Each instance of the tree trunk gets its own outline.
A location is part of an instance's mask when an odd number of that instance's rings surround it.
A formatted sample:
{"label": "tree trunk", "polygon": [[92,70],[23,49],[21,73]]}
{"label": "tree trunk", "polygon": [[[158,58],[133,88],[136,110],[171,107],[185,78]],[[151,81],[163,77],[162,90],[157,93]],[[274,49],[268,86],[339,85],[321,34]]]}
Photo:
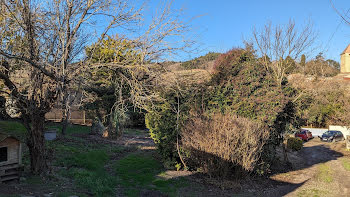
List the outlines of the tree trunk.
{"label": "tree trunk", "polygon": [[37,115],[36,117],[35,115],[31,117],[31,122],[26,122],[25,124],[27,128],[28,131],[27,142],[26,142],[29,149],[31,166],[31,172],[34,174],[40,174],[46,171],[47,169],[46,153],[44,137],[44,124],[45,120],[44,116]]}
{"label": "tree trunk", "polygon": [[[62,135],[64,135],[65,137],[66,133],[66,132],[68,124],[68,116],[66,115],[64,115],[62,119],[63,119],[62,122]],[[66,111],[65,113],[67,113]]]}
{"label": "tree trunk", "polygon": [[69,115],[68,102],[68,93],[66,92],[64,92],[64,95],[62,103],[62,135],[65,135],[66,134],[66,130],[67,128]]}
{"label": "tree trunk", "polygon": [[119,112],[115,111],[113,111],[109,116],[107,120],[107,126],[105,132],[103,133],[103,137],[117,138],[121,136],[122,136],[124,127],[122,117]]}

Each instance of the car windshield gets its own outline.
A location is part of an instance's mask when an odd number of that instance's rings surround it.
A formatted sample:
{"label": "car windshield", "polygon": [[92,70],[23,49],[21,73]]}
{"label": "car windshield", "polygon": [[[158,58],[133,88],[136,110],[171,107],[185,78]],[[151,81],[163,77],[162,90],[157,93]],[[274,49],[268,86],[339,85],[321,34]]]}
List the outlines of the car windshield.
{"label": "car windshield", "polygon": [[323,135],[327,136],[331,136],[335,134],[337,132],[335,131],[328,131],[323,134]]}

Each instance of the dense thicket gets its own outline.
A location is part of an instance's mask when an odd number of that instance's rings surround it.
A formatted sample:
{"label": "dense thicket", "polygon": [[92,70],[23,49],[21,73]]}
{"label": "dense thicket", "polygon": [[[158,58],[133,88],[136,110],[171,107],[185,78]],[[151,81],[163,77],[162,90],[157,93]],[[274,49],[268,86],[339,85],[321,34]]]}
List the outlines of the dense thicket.
{"label": "dense thicket", "polygon": [[[124,127],[138,127],[144,125],[144,115],[141,110],[133,105],[130,92],[132,88],[126,79],[130,77],[131,73],[124,67],[128,66],[132,66],[140,62],[140,55],[137,50],[134,41],[116,36],[107,36],[107,38],[99,42],[93,44],[85,49],[86,55],[88,60],[96,65],[90,67],[83,75],[85,79],[83,89],[86,98],[83,107],[89,112],[88,115],[93,119],[97,117],[107,128],[108,134],[110,136],[117,136],[121,134]],[[111,66],[107,66],[108,63],[119,65],[119,67],[115,68]]]}
{"label": "dense thicket", "polygon": [[320,54],[316,56],[316,58],[305,63],[304,73],[302,71],[302,69],[297,69],[299,70],[294,71],[294,73],[303,73],[303,74],[308,75],[323,77],[332,77],[337,75],[340,71],[340,64],[334,60],[328,59],[327,60],[324,58],[322,53],[320,53]]}
{"label": "dense thicket", "polygon": [[301,119],[301,125],[306,125],[314,127],[320,127],[324,128],[331,124],[342,125],[349,125],[350,122],[348,118],[348,115],[350,111],[350,96],[348,93],[347,82],[340,78],[326,79],[318,78],[306,78],[302,75],[294,75],[290,77],[290,81],[297,90],[298,88],[299,94],[294,103],[296,107],[296,111]]}
{"label": "dense thicket", "polygon": [[[216,61],[214,67],[214,72],[210,82],[195,86],[182,92],[181,97],[176,94],[167,93],[163,95],[167,102],[160,103],[158,111],[151,112],[146,115],[146,122],[150,132],[165,160],[170,159],[175,162],[180,162],[179,157],[181,151],[185,153],[187,161],[191,161],[191,156],[197,155],[193,151],[199,147],[189,147],[188,144],[180,151],[176,150],[178,135],[184,135],[180,131],[185,128],[189,128],[189,124],[194,121],[189,112],[207,116],[210,120],[205,127],[209,129],[201,132],[215,132],[210,130],[210,124],[219,124],[218,119],[211,119],[212,114],[222,114],[224,117],[229,114],[243,118],[248,121],[253,121],[245,129],[254,129],[249,127],[252,125],[261,124],[268,128],[268,137],[259,139],[264,145],[262,149],[257,150],[259,158],[251,164],[253,167],[246,168],[238,163],[230,162],[230,167],[239,166],[239,168],[251,171],[256,168],[257,163],[262,162],[272,162],[275,155],[275,146],[281,143],[283,134],[288,129],[292,127],[295,120],[294,113],[294,107],[290,99],[295,96],[295,90],[288,85],[287,81],[283,81],[282,85],[278,85],[271,73],[258,60],[251,51],[242,49],[234,49],[222,55]],[[218,130],[212,135],[221,135]],[[180,110],[174,110],[174,106],[178,106]],[[192,167],[204,167],[199,165],[189,166]],[[175,128],[177,124],[181,127],[179,129]],[[218,141],[218,145],[224,142]],[[221,158],[220,153],[217,157]],[[220,140],[225,138],[216,138]],[[205,149],[206,152],[210,151]],[[235,131],[227,130],[231,132]]]}

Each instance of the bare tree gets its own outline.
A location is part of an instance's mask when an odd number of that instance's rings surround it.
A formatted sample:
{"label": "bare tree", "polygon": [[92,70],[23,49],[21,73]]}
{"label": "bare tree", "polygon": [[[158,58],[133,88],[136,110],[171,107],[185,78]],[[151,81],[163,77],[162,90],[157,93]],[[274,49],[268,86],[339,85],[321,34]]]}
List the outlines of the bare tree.
{"label": "bare tree", "polygon": [[[64,106],[68,102],[67,90],[83,69],[82,64],[72,64],[77,58],[86,43],[86,35],[83,30],[90,26],[102,16],[110,22],[103,26],[101,39],[107,34],[110,29],[128,26],[134,23],[138,23],[140,19],[139,10],[133,7],[126,1],[118,0],[114,1],[104,0],[68,0],[64,1],[58,0],[43,2],[27,0],[0,0],[0,6],[2,10],[0,14],[0,45],[1,67],[0,78],[6,87],[2,92],[16,101],[19,111],[21,120],[28,131],[26,143],[29,149],[32,173],[39,173],[47,170],[43,132],[44,128],[45,115],[61,97]],[[29,77],[16,78],[15,74],[23,75],[28,73]]]}
{"label": "bare tree", "polygon": [[271,69],[278,83],[281,84],[285,76],[286,72],[292,65],[292,61],[283,61],[288,57],[294,60],[300,57],[302,53],[304,53],[311,49],[315,42],[316,36],[310,22],[304,26],[301,30],[298,30],[294,22],[295,21],[290,20],[288,24],[284,26],[280,25],[273,26],[271,23],[267,23],[262,30],[253,29],[253,42],[256,47],[259,54],[262,58],[262,60],[267,69]]}
{"label": "bare tree", "polygon": [[[31,161],[31,172],[36,173],[44,172],[47,167],[45,156],[45,150],[43,134],[44,130],[45,114],[50,111],[57,102],[62,102],[62,108],[68,112],[70,103],[70,90],[82,82],[81,73],[91,68],[106,67],[116,72],[123,83],[131,87],[131,100],[138,106],[146,106],[155,96],[149,84],[150,75],[156,75],[155,72],[151,72],[147,62],[156,61],[187,48],[193,43],[185,38],[189,27],[187,23],[181,20],[181,12],[172,10],[171,6],[172,2],[167,2],[162,5],[153,16],[150,24],[144,24],[141,12],[144,8],[143,4],[138,8],[134,7],[129,1],[121,0],[60,0],[46,1],[24,0],[0,0],[0,6],[2,10],[0,14],[0,55],[2,59],[0,77],[6,87],[2,92],[15,101],[20,113],[20,118],[28,131],[27,140]],[[97,43],[102,42],[111,29],[129,31],[132,38],[136,44],[133,48],[141,54],[140,61],[129,64],[121,62],[104,63],[80,62],[82,51],[86,45],[88,40],[89,29],[97,27],[98,25],[100,34],[97,38]],[[19,81],[16,76],[26,74],[30,77],[22,77]],[[68,113],[64,113],[64,120],[68,120]],[[104,22],[99,24],[101,17]],[[140,76],[146,76],[147,80]]]}

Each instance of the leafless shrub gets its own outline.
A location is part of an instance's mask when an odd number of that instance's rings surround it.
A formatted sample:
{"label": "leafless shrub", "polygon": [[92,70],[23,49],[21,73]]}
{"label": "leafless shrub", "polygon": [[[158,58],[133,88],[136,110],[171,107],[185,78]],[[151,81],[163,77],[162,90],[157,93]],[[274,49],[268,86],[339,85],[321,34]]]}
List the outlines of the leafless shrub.
{"label": "leafless shrub", "polygon": [[196,167],[202,168],[207,174],[220,177],[226,177],[233,174],[237,174],[245,172],[252,172],[258,163],[264,145],[269,136],[268,130],[263,126],[248,119],[227,113],[227,114],[215,113],[210,116],[205,114],[203,115],[194,115],[184,127],[182,131],[182,141],[184,149],[190,153],[189,160]]}

